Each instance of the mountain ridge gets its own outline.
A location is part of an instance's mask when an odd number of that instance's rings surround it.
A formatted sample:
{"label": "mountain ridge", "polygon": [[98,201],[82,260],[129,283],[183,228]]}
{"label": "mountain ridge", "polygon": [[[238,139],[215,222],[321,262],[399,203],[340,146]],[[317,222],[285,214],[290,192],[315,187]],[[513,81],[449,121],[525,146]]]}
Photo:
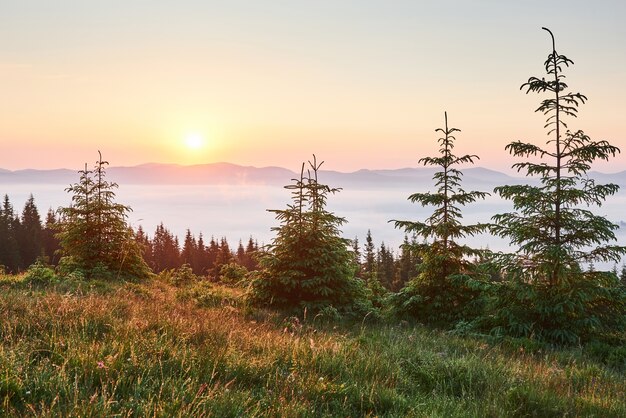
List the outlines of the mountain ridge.
{"label": "mountain ridge", "polygon": [[[285,185],[300,174],[286,168],[275,166],[256,167],[224,162],[203,164],[187,165],[161,163],[148,163],[132,166],[115,166],[107,168],[107,173],[110,179],[119,183],[131,184],[230,185]],[[437,169],[428,167],[405,167],[396,169],[363,169],[347,172],[332,170],[322,170],[320,174],[323,182],[333,185],[348,186],[383,185],[392,186],[399,184],[416,183],[420,184],[430,182]],[[33,169],[9,170],[0,168],[0,184],[62,184],[73,183],[78,180],[77,171],[65,168],[53,169]],[[464,182],[472,185],[485,186],[509,183],[525,183],[537,180],[526,177],[517,177],[495,170],[483,167],[469,167],[462,170]],[[603,182],[614,182],[620,185],[626,185],[626,170],[615,173],[589,172],[590,177]]]}

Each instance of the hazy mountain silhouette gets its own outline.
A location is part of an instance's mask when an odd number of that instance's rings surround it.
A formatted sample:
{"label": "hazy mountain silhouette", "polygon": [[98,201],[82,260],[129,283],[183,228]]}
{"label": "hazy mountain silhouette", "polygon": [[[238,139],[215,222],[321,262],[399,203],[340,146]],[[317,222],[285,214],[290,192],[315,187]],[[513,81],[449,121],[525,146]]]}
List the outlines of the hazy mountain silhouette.
{"label": "hazy mountain silhouette", "polygon": [[[107,169],[108,178],[121,184],[153,184],[174,185],[178,184],[197,185],[205,184],[210,185],[285,185],[300,174],[294,171],[279,167],[253,167],[221,162],[217,163],[185,166],[181,165],[151,163],[128,167],[111,167]],[[411,184],[417,186],[432,187],[433,182],[432,177],[436,169],[419,167],[418,168],[385,169],[375,170],[363,169],[353,172],[324,171],[320,172],[320,181],[333,186],[358,188],[371,186],[402,187]],[[63,169],[44,170],[30,169],[12,171],[0,168],[0,184],[69,184],[78,181],[78,175],[75,170]],[[463,188],[475,187],[490,188],[497,185],[524,183],[537,180],[521,177],[516,177],[497,171],[479,167],[463,169]],[[626,187],[626,171],[611,174],[595,172],[589,173],[591,177],[603,183],[612,182]]]}

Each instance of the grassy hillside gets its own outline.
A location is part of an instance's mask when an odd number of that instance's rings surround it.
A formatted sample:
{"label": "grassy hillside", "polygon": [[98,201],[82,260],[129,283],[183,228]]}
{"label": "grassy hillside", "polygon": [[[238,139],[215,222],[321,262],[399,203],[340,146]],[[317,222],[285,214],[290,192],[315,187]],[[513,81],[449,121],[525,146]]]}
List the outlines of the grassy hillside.
{"label": "grassy hillside", "polygon": [[626,351],[597,344],[569,350],[552,350],[527,340],[490,341],[484,338],[456,336],[406,323],[343,322],[329,317],[294,318],[248,308],[240,302],[240,291],[200,284],[181,289],[159,280],[141,284],[106,284],[97,282],[31,283],[20,277],[1,277],[0,282],[0,415],[15,416],[283,416],[494,416],[626,416]]}

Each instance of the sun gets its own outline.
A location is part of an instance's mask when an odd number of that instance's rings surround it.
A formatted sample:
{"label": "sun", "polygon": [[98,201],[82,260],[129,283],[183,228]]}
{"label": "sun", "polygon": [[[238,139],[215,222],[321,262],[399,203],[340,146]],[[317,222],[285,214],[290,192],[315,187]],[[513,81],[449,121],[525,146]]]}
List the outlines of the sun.
{"label": "sun", "polygon": [[196,150],[201,148],[204,147],[205,143],[205,138],[201,135],[197,133],[191,133],[185,137],[185,144],[189,149]]}

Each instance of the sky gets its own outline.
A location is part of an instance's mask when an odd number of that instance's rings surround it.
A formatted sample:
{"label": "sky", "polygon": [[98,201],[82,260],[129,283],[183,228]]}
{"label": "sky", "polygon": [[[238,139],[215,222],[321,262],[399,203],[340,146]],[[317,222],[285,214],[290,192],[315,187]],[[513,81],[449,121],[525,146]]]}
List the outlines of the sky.
{"label": "sky", "polygon": [[576,63],[565,72],[572,91],[585,93],[589,99],[569,125],[572,130],[582,129],[594,139],[607,139],[625,152],[610,162],[594,165],[594,169],[610,173],[626,169],[626,3],[620,0],[516,1],[488,0],[458,1],[375,1],[367,0],[265,1],[153,0],[65,1],[0,0],[0,169],[79,168],[86,162],[96,161],[98,149],[114,167],[151,163],[201,164],[224,161],[244,165],[296,168],[313,153],[325,161],[326,169],[345,170],[415,167],[419,158],[437,153],[435,129],[441,127],[445,110],[451,126],[459,129],[456,152],[478,154],[480,166],[506,171],[515,160],[503,149],[508,142],[519,139],[542,145],[547,139],[543,115],[534,112],[543,96],[526,94],[518,88],[531,76],[543,76],[543,62],[551,50],[550,36],[540,28],[547,25],[556,35],[557,49]]}

